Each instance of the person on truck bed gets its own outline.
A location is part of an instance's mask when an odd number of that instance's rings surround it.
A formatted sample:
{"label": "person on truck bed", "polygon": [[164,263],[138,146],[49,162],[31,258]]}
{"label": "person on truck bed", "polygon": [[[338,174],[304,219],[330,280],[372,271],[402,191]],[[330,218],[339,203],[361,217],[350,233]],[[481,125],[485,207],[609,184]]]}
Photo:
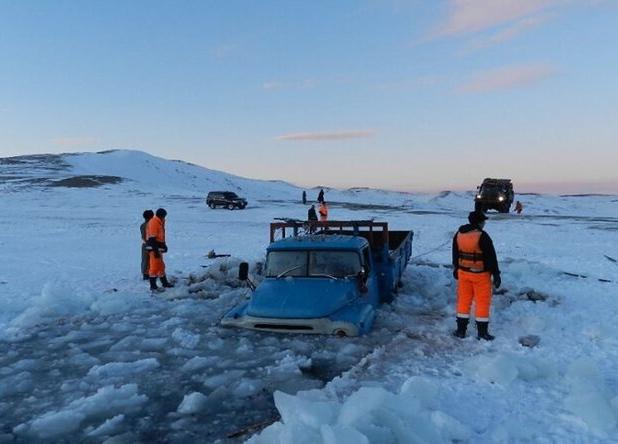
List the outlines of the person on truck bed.
{"label": "person on truck bed", "polygon": [[326,222],[328,219],[328,209],[327,205],[325,201],[322,201],[320,204],[319,210],[320,220],[322,222]]}
{"label": "person on truck bed", "polygon": [[458,281],[457,288],[457,330],[453,333],[456,337],[465,338],[470,315],[472,302],[475,301],[475,315],[478,339],[493,340],[494,336],[489,334],[488,330],[492,291],[492,276],[495,289],[500,288],[501,282],[500,272],[493,243],[490,237],[483,229],[487,218],[484,213],[475,211],[470,213],[468,217],[469,223],[460,227],[453,239],[452,250],[453,276]]}

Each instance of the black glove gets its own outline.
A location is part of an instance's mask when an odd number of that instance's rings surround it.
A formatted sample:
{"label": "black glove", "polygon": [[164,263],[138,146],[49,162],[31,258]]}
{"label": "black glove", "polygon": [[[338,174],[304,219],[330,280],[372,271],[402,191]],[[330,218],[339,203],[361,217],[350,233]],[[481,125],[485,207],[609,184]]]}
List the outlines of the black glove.
{"label": "black glove", "polygon": [[167,243],[161,243],[161,247],[160,245],[159,249],[162,253],[166,253],[168,252],[168,248],[166,244]]}
{"label": "black glove", "polygon": [[501,278],[500,274],[494,274],[493,277],[493,284],[495,288],[496,289],[500,288],[501,284]]}
{"label": "black glove", "polygon": [[455,267],[453,269],[453,276],[456,281],[458,278],[458,269],[459,268]]}

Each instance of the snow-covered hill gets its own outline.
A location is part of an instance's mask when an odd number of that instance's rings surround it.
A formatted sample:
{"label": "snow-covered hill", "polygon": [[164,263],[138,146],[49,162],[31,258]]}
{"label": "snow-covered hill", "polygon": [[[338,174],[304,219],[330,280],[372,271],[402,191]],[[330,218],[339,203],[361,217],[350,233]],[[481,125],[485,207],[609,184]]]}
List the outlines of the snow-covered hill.
{"label": "snow-covered hill", "polygon": [[[396,229],[414,229],[413,260],[406,271],[404,287],[394,304],[380,308],[374,331],[365,337],[353,338],[266,334],[220,328],[218,319],[247,294],[234,277],[239,259],[262,262],[268,241],[268,224],[276,217],[306,218],[307,206],[300,203],[301,189],[282,182],[256,181],[134,151],[113,151],[94,154],[53,155],[0,159],[0,351],[0,442],[237,442],[275,421],[254,442],[618,442],[617,308],[618,286],[618,196],[561,196],[523,195],[524,211],[520,216],[491,214],[486,228],[493,238],[502,268],[503,289],[494,298],[491,330],[498,338],[492,343],[479,343],[472,336],[462,341],[453,338],[455,285],[449,268],[451,236],[472,207],[472,193],[414,194],[365,189],[325,190],[333,219],[383,219]],[[168,274],[177,280],[177,287],[153,298],[140,276],[140,240],[138,230],[143,209],[167,208]],[[204,194],[213,189],[233,189],[250,200],[244,211],[211,210],[203,203]],[[541,341],[533,348],[520,346],[519,338],[534,335]],[[212,249],[233,257],[211,261],[204,255]],[[318,190],[307,190],[311,200]]]}

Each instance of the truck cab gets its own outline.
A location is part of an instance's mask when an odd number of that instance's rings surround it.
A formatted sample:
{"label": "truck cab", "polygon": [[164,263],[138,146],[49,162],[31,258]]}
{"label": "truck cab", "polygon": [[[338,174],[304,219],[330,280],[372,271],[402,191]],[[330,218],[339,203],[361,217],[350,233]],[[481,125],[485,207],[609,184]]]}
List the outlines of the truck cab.
{"label": "truck cab", "polygon": [[382,236],[388,237],[388,230],[380,232],[356,231],[332,230],[334,222],[315,222],[322,227],[317,234],[297,235],[275,240],[268,247],[262,283],[256,288],[249,301],[234,308],[222,320],[222,325],[269,331],[332,334],[343,336],[357,336],[369,331],[375,318],[377,305],[390,301],[400,282],[401,274],[410,256],[412,233],[405,231],[396,253],[388,249],[388,243]]}

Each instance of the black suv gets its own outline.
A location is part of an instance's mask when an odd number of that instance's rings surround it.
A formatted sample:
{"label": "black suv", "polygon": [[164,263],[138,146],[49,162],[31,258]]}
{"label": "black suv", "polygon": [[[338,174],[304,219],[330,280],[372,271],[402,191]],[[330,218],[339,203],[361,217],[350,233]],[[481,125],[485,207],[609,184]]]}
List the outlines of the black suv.
{"label": "black suv", "polygon": [[510,211],[510,207],[514,199],[513,185],[510,179],[503,179],[485,178],[482,184],[477,188],[477,192],[475,196],[475,210],[484,212],[490,209],[494,209],[502,213],[507,213]]}
{"label": "black suv", "polygon": [[213,191],[208,193],[206,200],[208,206],[213,209],[217,207],[217,206],[224,207],[232,211],[234,208],[243,209],[246,207],[247,203],[246,199],[239,197],[236,193],[232,192],[217,191]]}

